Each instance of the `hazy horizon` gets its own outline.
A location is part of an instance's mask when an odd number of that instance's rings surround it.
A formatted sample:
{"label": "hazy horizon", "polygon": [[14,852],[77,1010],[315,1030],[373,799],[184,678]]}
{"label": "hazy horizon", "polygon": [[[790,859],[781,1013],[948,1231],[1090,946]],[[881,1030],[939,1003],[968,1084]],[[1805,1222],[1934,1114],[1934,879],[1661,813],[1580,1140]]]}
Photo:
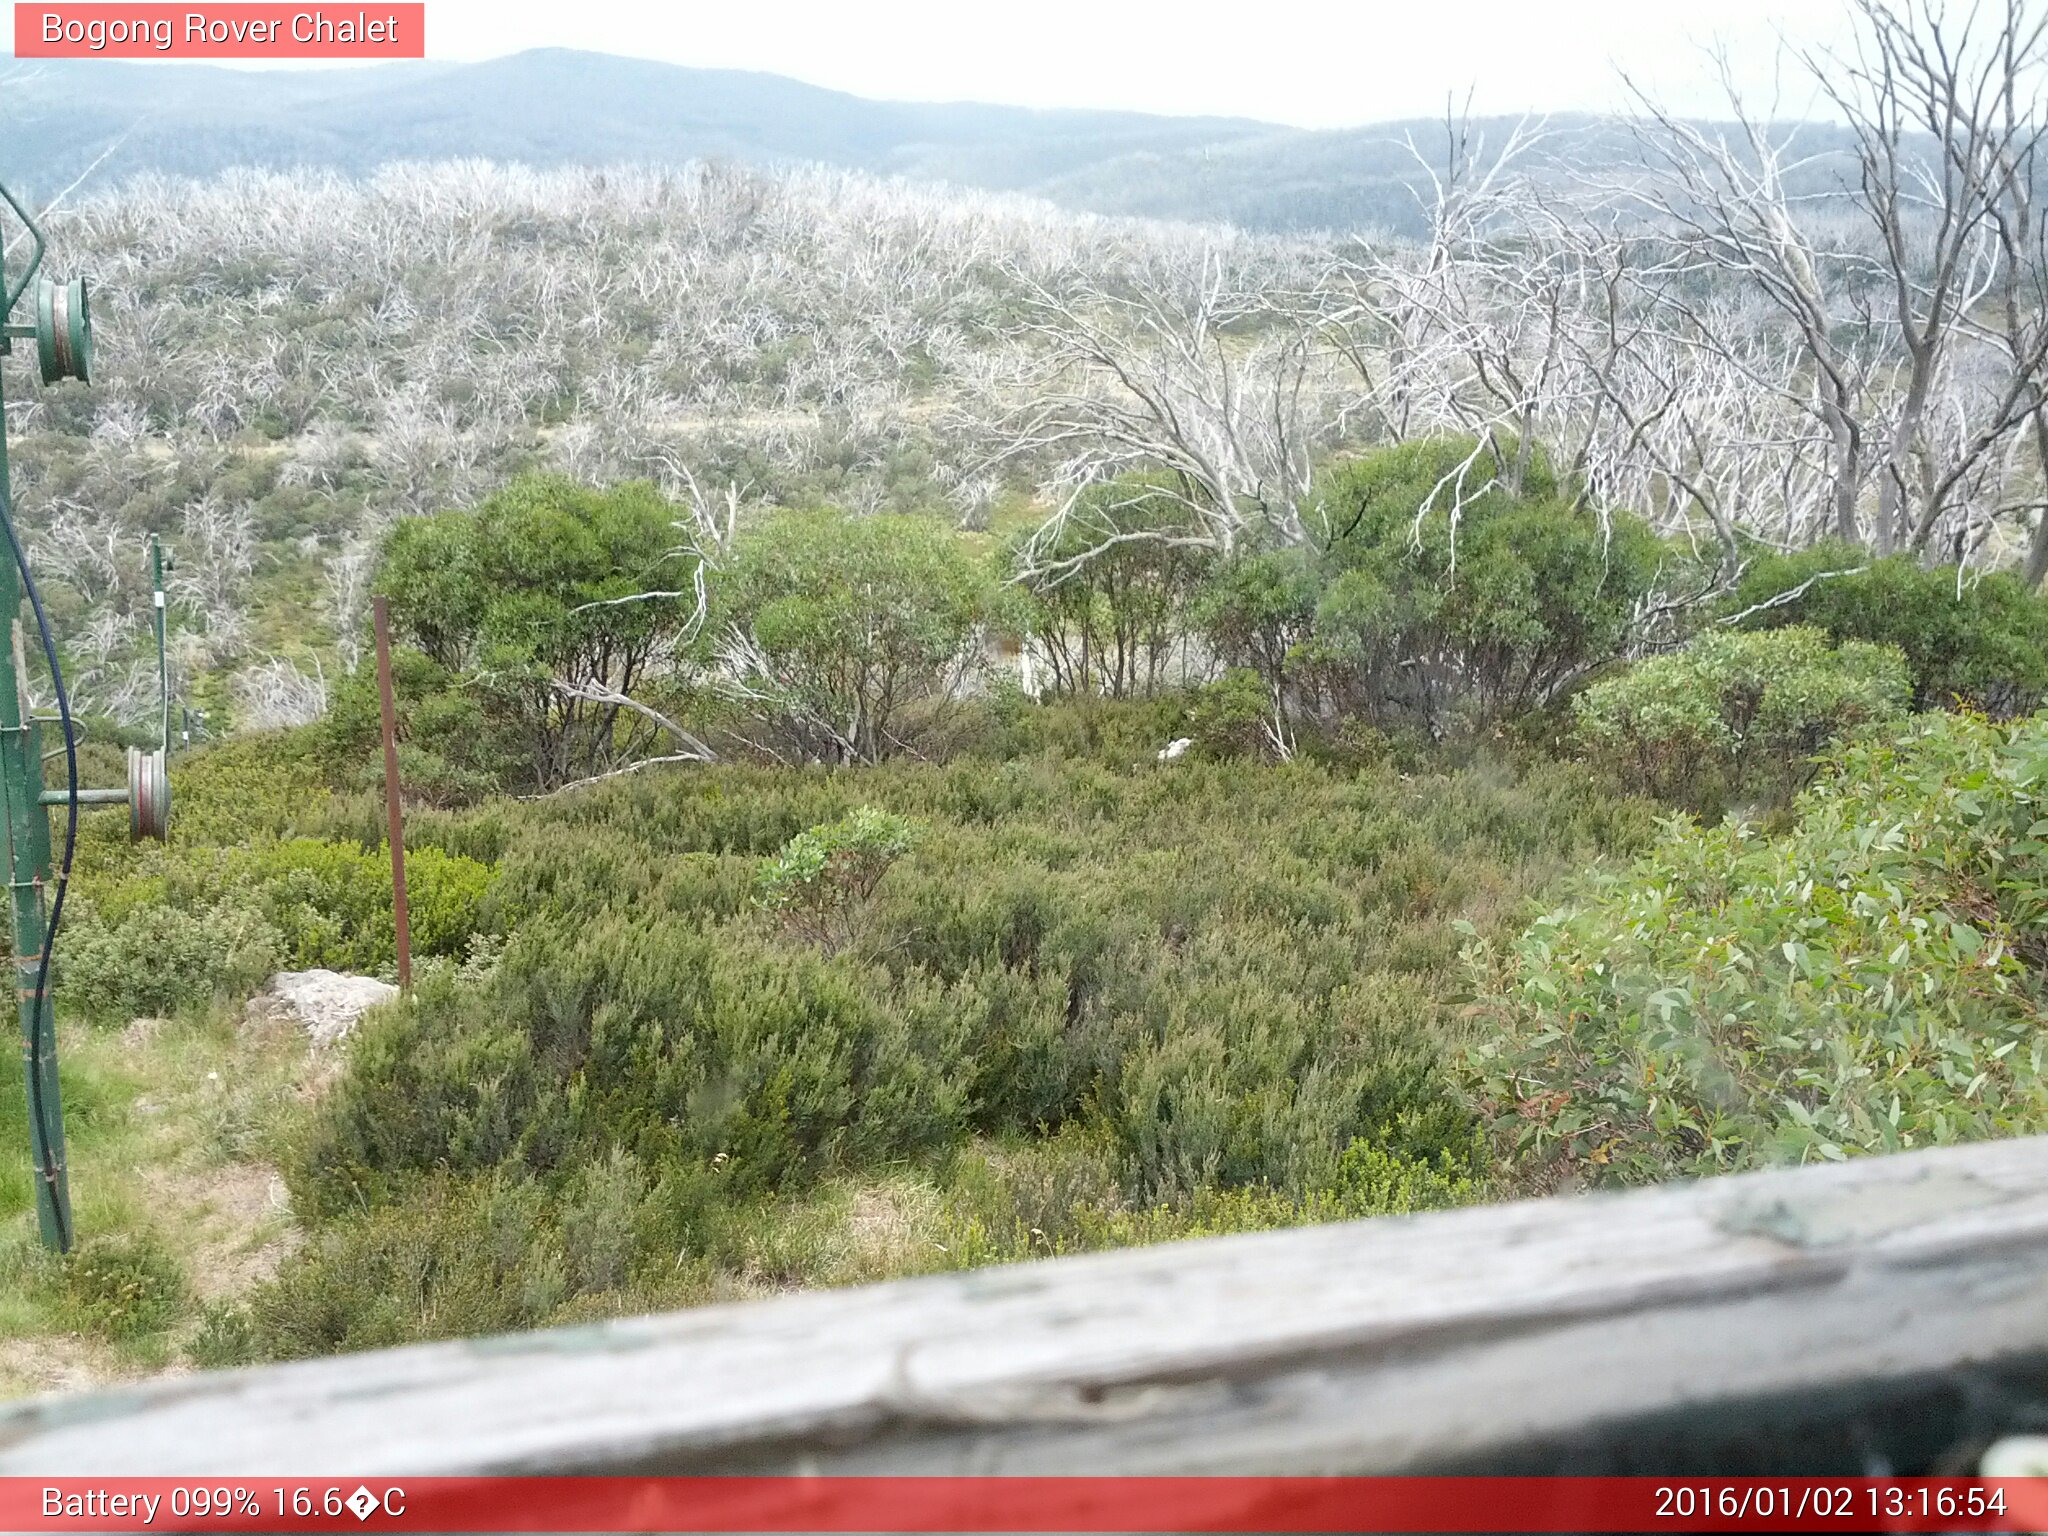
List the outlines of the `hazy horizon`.
{"label": "hazy horizon", "polygon": [[1616,111],[1626,105],[1625,70],[1681,116],[1725,116],[1726,104],[1707,50],[1725,48],[1732,76],[1750,101],[1784,118],[1825,116],[1808,81],[1775,68],[1781,39],[1797,47],[1828,48],[1841,36],[1842,8],[1830,0],[1729,0],[1704,17],[1610,0],[1572,0],[1540,10],[1490,1],[1428,11],[1276,0],[1262,11],[1258,28],[1226,31],[1189,14],[1149,3],[1109,7],[1051,0],[1028,30],[940,8],[929,0],[877,0],[856,10],[808,0],[693,16],[615,2],[580,6],[572,30],[559,9],[525,0],[435,0],[428,8],[428,64],[470,64],[543,48],[563,48],[690,67],[766,73],[876,101],[981,104],[1055,110],[1124,111],[1174,117],[1239,117],[1284,127],[1326,129],[1441,116],[1449,99],[1468,96],[1479,115]]}

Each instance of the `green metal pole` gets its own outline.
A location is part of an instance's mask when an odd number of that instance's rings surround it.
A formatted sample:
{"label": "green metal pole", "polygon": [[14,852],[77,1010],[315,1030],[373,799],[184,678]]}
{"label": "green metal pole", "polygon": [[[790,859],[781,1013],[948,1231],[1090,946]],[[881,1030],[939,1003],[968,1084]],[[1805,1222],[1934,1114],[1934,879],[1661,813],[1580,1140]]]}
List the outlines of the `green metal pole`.
{"label": "green metal pole", "polygon": [[161,748],[167,759],[172,745],[170,692],[168,682],[167,633],[167,614],[162,547],[160,536],[152,534],[150,543],[153,581],[154,628],[159,657],[160,702],[161,710]]}
{"label": "green metal pole", "polygon": [[[32,1166],[39,1227],[46,1247],[68,1251],[72,1232],[53,1014],[48,999],[36,993],[44,934],[44,884],[49,877],[47,813],[43,807],[39,734],[25,712],[22,695],[24,643],[21,579],[12,559],[0,552],[0,620],[7,628],[0,650],[0,799],[4,799],[12,936],[25,1080],[30,1106]],[[4,391],[0,391],[0,518],[13,519],[4,430]]]}

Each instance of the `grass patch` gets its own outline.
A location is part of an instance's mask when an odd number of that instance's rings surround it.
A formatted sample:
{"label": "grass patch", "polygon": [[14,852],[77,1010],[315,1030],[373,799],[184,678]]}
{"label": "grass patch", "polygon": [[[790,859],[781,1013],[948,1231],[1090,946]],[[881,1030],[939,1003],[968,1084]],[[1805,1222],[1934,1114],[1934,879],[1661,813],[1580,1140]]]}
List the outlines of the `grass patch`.
{"label": "grass patch", "polygon": [[0,1395],[76,1387],[153,1372],[194,1359],[192,1345],[207,1301],[236,1295],[270,1275],[296,1234],[287,1194],[273,1163],[303,1107],[301,1093],[311,1066],[303,1043],[275,1027],[245,1032],[233,1012],[207,1008],[167,1020],[144,1020],[119,1028],[60,1021],[61,1073],[77,1246],[62,1259],[43,1250],[35,1225],[25,1095],[17,1052],[0,1059],[0,1137],[10,1156],[0,1182],[0,1338]]}

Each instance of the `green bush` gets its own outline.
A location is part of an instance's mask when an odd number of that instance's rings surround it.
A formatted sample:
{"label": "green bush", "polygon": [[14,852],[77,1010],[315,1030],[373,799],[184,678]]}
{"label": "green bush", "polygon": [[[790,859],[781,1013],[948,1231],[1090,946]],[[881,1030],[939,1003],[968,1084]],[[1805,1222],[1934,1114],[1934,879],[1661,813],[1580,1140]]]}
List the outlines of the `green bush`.
{"label": "green bush", "polygon": [[1708,630],[1679,651],[1646,660],[1589,688],[1574,701],[1581,741],[1590,752],[1631,777],[1647,792],[1702,808],[1738,793],[1785,797],[1813,775],[1815,753],[1859,726],[1905,714],[1910,689],[1903,655],[1891,647],[1848,641],[1837,646],[1820,630],[1797,627],[1757,632]]}
{"label": "green bush", "polygon": [[[300,838],[249,851],[234,850],[222,861],[218,877],[226,884],[246,890],[282,936],[287,960],[293,969],[322,968],[376,974],[395,965],[396,940],[390,851]],[[483,924],[483,909],[491,873],[486,865],[426,845],[407,850],[407,891],[413,950],[417,955],[459,957]]]}
{"label": "green bush", "polygon": [[917,844],[923,828],[906,818],[863,806],[837,821],[816,826],[790,840],[777,859],[763,864],[756,881],[757,899],[763,908],[779,915],[791,930],[829,954],[858,943],[866,935],[875,889],[894,863]]}
{"label": "green bush", "polygon": [[948,527],[898,515],[854,518],[830,512],[785,512],[742,534],[714,587],[714,639],[721,631],[743,708],[800,756],[813,760],[871,762],[900,751],[916,729],[918,710],[946,702],[971,664],[970,641],[991,610],[995,595],[990,574]]}
{"label": "green bush", "polygon": [[1187,606],[1188,619],[1218,661],[1256,674],[1280,710],[1274,725],[1285,735],[1301,725],[1340,729],[1347,720],[1435,738],[1497,726],[1549,708],[1590,672],[1619,656],[1631,641],[1639,611],[1689,563],[1636,517],[1594,515],[1563,494],[1538,453],[1523,468],[1518,492],[1500,478],[1494,456],[1468,438],[1402,443],[1335,464],[1316,483],[1316,542],[1296,549],[1245,548],[1212,568]]}
{"label": "green bush", "polygon": [[931,1237],[946,1267],[968,1267],[1157,1242],[1448,1208],[1482,1201],[1489,1190],[1475,1141],[1458,1157],[1445,1150],[1432,1158],[1395,1153],[1361,1138],[1342,1151],[1329,1185],[1297,1195],[1260,1185],[1236,1187],[1202,1186],[1182,1201],[1138,1206],[1127,1202],[1114,1172],[1114,1145],[1071,1129],[1036,1143],[961,1159],[945,1191],[946,1206]]}
{"label": "green bush", "polygon": [[1490,967],[1482,1042],[1470,1047],[1470,1066],[1501,1146],[1539,1187],[1570,1179],[1631,1182],[1724,1171],[1763,1162],[1847,1156],[2048,1129],[2048,1038],[2041,985],[2048,903],[2047,716],[2002,727],[1978,718],[1935,714],[1845,750],[1838,768],[1800,796],[1792,828],[1773,838],[1733,821],[1705,831],[1681,819],[1627,872],[1603,876],[1526,932]]}
{"label": "green bush", "polygon": [[66,996],[91,1016],[121,1023],[139,1016],[165,1016],[224,997],[246,996],[280,965],[286,951],[283,936],[256,909],[232,900],[196,908],[147,902],[128,910],[118,922],[106,922],[85,907],[61,930],[59,976]]}
{"label": "green bush", "polygon": [[[235,848],[194,848],[159,852],[124,880],[95,882],[66,928],[60,948],[65,976],[89,1011],[109,1017],[165,1013],[221,995],[247,994],[273,970],[322,968],[379,975],[395,966],[396,937],[389,852],[311,838],[294,838]],[[408,852],[408,892],[414,952],[421,957],[462,957],[474,936],[490,928],[490,867],[425,843]]]}
{"label": "green bush", "polygon": [[[408,801],[437,806],[460,806],[474,803],[509,781],[524,785],[532,775],[520,762],[525,747],[508,720],[494,716],[477,690],[466,686],[462,676],[420,651],[404,646],[393,649],[392,670],[401,781]],[[324,763],[340,788],[382,791],[381,704],[373,667],[365,665],[336,685],[328,713],[314,728]]]}
{"label": "green bush", "polygon": [[540,1187],[527,1180],[435,1178],[414,1187],[405,1203],[353,1214],[319,1231],[249,1298],[242,1316],[216,1322],[213,1348],[284,1359],[380,1347],[404,1342],[511,1331],[538,1326],[572,1293],[570,1266]]}
{"label": "green bush", "polygon": [[64,1265],[65,1307],[78,1329],[114,1340],[126,1340],[165,1329],[177,1321],[189,1302],[186,1280],[178,1264],[151,1235],[140,1234],[87,1237],[67,1258]]}
{"label": "green bush", "polygon": [[[511,810],[493,895],[524,914],[486,975],[423,975],[413,1005],[369,1020],[351,1041],[349,1066],[286,1161],[296,1211],[333,1247],[323,1266],[280,1273],[277,1303],[400,1241],[405,1213],[434,1179],[513,1179],[534,1187],[544,1225],[587,1230],[630,1207],[641,1258],[597,1254],[561,1304],[591,1307],[651,1284],[647,1254],[720,1268],[754,1262],[741,1239],[826,1186],[890,1171],[934,1180],[948,1210],[949,1168],[976,1146],[1076,1139],[1100,1150],[1106,1188],[1043,1197],[1104,1212],[1099,1241],[1439,1200],[1468,1178],[1473,1121],[1442,1070],[1448,996],[1459,986],[1457,915],[1477,911],[1494,927],[1554,873],[1643,836],[1646,812],[1563,765],[1419,775],[1196,760],[1157,772],[1149,751],[1117,768],[1083,757],[799,770],[726,765],[663,778],[646,774]],[[867,943],[830,957],[759,922],[752,903],[763,860],[864,807],[927,828],[917,850],[871,887]],[[351,1338],[442,1325],[407,1311]],[[621,1157],[640,1175],[580,1183]],[[1367,1152],[1345,1157],[1361,1140],[1393,1160],[1373,1174]]]}
{"label": "green bush", "polygon": [[1194,739],[1205,753],[1216,757],[1261,756],[1274,745],[1275,702],[1265,682],[1250,668],[1233,668],[1197,691],[1189,711],[1189,725]]}
{"label": "green bush", "polygon": [[201,1307],[199,1325],[188,1348],[193,1364],[201,1369],[229,1369],[252,1363],[259,1358],[263,1343],[257,1338],[252,1319],[246,1307],[236,1303],[216,1300]]}
{"label": "green bush", "polygon": [[[2048,601],[2031,591],[2011,572],[1974,573],[1961,578],[1953,566],[1929,566],[1908,555],[1876,560],[1856,547],[1829,543],[1795,554],[1764,553],[1755,558],[1723,608],[1730,615],[1757,609],[1743,623],[1751,629],[1797,625],[1819,628],[1839,641],[1858,640],[1895,647],[1907,657],[1915,709],[1969,707],[2003,717],[2031,712],[2048,692]],[[1793,593],[1792,601],[1772,601]]]}
{"label": "green bush", "polygon": [[1016,619],[1047,664],[1053,692],[1071,695],[1099,694],[1118,699],[1155,693],[1168,683],[1169,664],[1191,629],[1189,610],[1214,560],[1207,551],[1174,538],[1185,531],[1187,516],[1183,503],[1163,477],[1134,475],[1084,489],[1057,523],[1019,541],[1013,558],[1031,573],[1023,583],[1028,606]]}
{"label": "green bush", "polygon": [[1312,640],[1297,659],[1297,676],[1332,709],[1360,713],[1383,727],[1419,726],[1439,735],[1459,724],[1487,726],[1548,706],[1591,670],[1622,652],[1640,606],[1684,562],[1639,519],[1622,514],[1599,517],[1577,505],[1556,485],[1540,453],[1533,455],[1515,491],[1500,477],[1492,452],[1475,453],[1470,439],[1417,441],[1375,451],[1330,469],[1318,488],[1318,504],[1327,527]]}
{"label": "green bush", "polygon": [[1282,697],[1293,675],[1296,653],[1314,634],[1317,596],[1322,576],[1312,552],[1302,550],[1247,551],[1216,567],[1192,602],[1191,614],[1209,648],[1226,667],[1248,671],[1265,685],[1271,697]]}
{"label": "green bush", "polygon": [[[656,659],[682,638],[696,611],[693,597],[620,602],[656,590],[690,592],[696,565],[680,546],[676,511],[648,484],[628,484],[602,491],[553,476],[529,475],[514,481],[475,508],[398,521],[386,539],[377,570],[377,590],[389,596],[395,629],[432,664],[397,662],[406,683],[406,729],[435,795],[457,801],[495,777],[513,786],[546,789],[632,761],[669,738],[646,716],[559,687],[628,691],[646,685]],[[341,691],[340,710],[327,732],[334,753],[367,764],[377,750],[375,699],[366,675]]]}

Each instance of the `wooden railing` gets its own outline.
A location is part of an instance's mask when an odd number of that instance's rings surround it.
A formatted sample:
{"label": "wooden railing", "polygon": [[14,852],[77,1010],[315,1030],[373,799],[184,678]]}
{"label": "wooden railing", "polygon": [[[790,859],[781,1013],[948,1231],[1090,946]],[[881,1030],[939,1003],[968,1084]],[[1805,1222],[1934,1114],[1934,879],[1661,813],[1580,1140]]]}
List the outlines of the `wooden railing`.
{"label": "wooden railing", "polygon": [[2048,1137],[1654,1188],[1168,1245],[573,1328],[160,1381],[96,1396],[43,1398],[0,1408],[0,1474],[353,1474],[611,1471],[691,1472],[1260,1473],[1428,1470],[1688,1470],[1900,1471],[1952,1461],[2025,1418],[2048,1341]]}

